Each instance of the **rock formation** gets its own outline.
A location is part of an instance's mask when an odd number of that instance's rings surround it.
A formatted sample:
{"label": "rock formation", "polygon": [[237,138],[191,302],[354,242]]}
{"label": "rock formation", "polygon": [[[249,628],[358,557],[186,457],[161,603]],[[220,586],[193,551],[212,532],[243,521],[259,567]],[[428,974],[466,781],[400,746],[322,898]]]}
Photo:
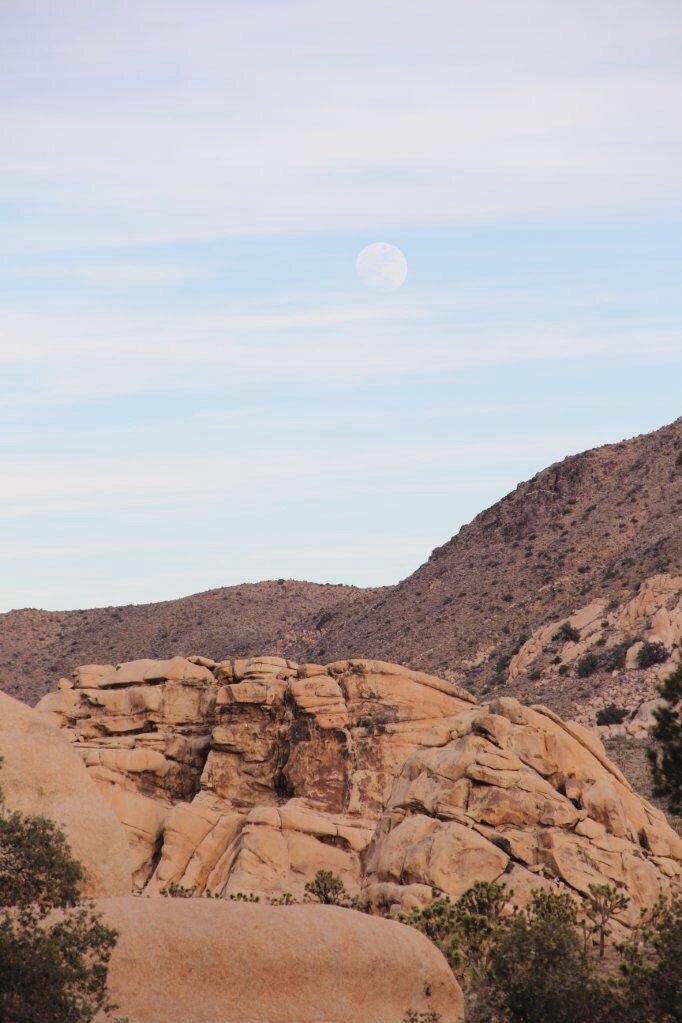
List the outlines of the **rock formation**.
{"label": "rock formation", "polygon": [[[657,695],[657,686],[673,669],[679,657],[682,640],[682,577],[661,573],[645,579],[632,596],[620,603],[597,599],[578,609],[564,619],[552,621],[533,632],[510,660],[506,681],[528,694],[557,690],[562,682],[567,692],[562,702],[571,706],[576,719],[586,724],[595,724],[597,712],[611,704],[624,710],[624,722],[605,726],[604,736],[623,734],[645,739],[652,720],[651,710]],[[660,653],[660,661],[641,667],[641,655],[645,644],[655,645]],[[573,690],[572,701],[567,693]]]}
{"label": "rock formation", "polygon": [[289,892],[299,899],[318,868],[332,869],[363,905],[404,908],[429,902],[433,888],[456,897],[477,879],[506,881],[519,894],[553,881],[582,894],[591,883],[609,882],[625,888],[632,897],[631,914],[682,880],[682,845],[661,812],[639,797],[608,758],[595,732],[559,718],[543,706],[524,707],[512,697],[481,703],[453,683],[383,662],[360,660],[298,665],[275,656],[217,662],[197,657],[78,668],[39,708],[64,728],[127,829],[136,857],[136,887],[151,895],[172,884],[225,897],[240,892],[270,897]]}
{"label": "rock formation", "polygon": [[0,694],[0,788],[6,807],[10,810],[33,815],[43,815],[57,822],[64,831],[74,853],[84,868],[84,894],[92,897],[126,895],[131,889],[131,858],[125,833],[118,819],[106,803],[85,768],[82,759],[44,716],[4,694]]}
{"label": "rock formation", "polygon": [[118,1011],[137,1023],[228,1023],[290,1021],[298,1023],[400,1023],[408,1010],[437,1013],[449,1023],[460,1020],[463,1004],[461,991],[441,954],[423,935],[401,924],[334,907],[312,906],[269,907],[201,899],[130,899],[104,899],[98,907],[119,933],[108,982]]}

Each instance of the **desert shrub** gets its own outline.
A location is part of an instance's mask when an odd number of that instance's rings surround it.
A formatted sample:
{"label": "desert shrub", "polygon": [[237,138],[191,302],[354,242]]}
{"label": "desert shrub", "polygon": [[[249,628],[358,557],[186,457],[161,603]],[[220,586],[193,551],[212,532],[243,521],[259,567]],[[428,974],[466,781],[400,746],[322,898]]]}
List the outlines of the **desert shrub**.
{"label": "desert shrub", "polygon": [[579,642],[580,638],[580,632],[568,622],[566,620],[559,628],[552,638],[554,642],[563,641]]}
{"label": "desert shrub", "polygon": [[333,874],[331,870],[318,870],[313,881],[306,883],[305,888],[306,895],[311,899],[322,904],[348,906],[352,905],[352,900],[341,879]]}
{"label": "desert shrub", "polygon": [[401,921],[421,931],[439,948],[462,983],[466,986],[471,986],[471,974],[485,973],[487,959],[495,937],[500,928],[504,926],[503,911],[509,895],[505,886],[487,882],[478,882],[455,902],[446,896],[441,896],[425,907],[400,916]]}
{"label": "desert shrub", "polygon": [[599,658],[593,653],[587,653],[578,661],[577,668],[578,677],[587,677],[594,673],[599,668]]}
{"label": "desert shrub", "polygon": [[669,653],[666,647],[660,641],[653,642],[645,641],[637,652],[636,662],[638,667],[644,669],[657,664],[664,663],[669,658]]}
{"label": "desert shrub", "polygon": [[197,893],[195,885],[190,888],[174,882],[172,882],[160,890],[160,895],[169,898],[195,898],[216,899],[220,897],[217,893],[211,890],[207,889],[201,893]]}
{"label": "desert shrub", "polygon": [[663,705],[654,711],[655,723],[651,731],[655,745],[648,753],[651,766],[654,785],[654,794],[667,798],[670,813],[682,813],[682,663],[680,663],[659,688],[659,692],[664,701]]}
{"label": "desert shrub", "polygon": [[107,984],[108,962],[116,940],[116,932],[105,926],[89,902],[81,902],[79,895],[82,868],[72,855],[66,839],[53,822],[41,817],[12,813],[3,806],[0,793],[0,1022],[5,1023],[89,1023],[99,1011],[108,1009]]}
{"label": "desert shrub", "polygon": [[674,464],[678,467],[682,467],[682,449],[678,454],[676,459]]}
{"label": "desert shrub", "polygon": [[469,1014],[472,1023],[580,1023],[609,1023],[613,1020],[616,997],[609,985],[597,976],[593,961],[586,951],[577,930],[569,919],[531,913],[514,916],[492,951],[486,984],[480,995],[474,1015]]}
{"label": "desert shrub", "polygon": [[564,675],[568,673],[569,669],[569,665],[567,664],[560,664],[558,668],[558,674],[563,676]]}
{"label": "desert shrub", "polygon": [[[534,891],[526,908],[510,912],[506,886],[493,883],[479,883],[455,901],[440,895],[428,906],[401,916],[402,921],[420,930],[441,949],[464,988],[466,1003],[466,1023],[618,1023],[682,1023],[682,897],[659,901],[655,906],[641,912],[640,921],[627,942],[614,946],[620,957],[619,970],[604,955],[613,919],[626,908],[630,899],[621,891],[610,885],[592,885],[587,898],[579,903],[570,893],[550,888]],[[404,1016],[404,1023],[431,1023],[432,1015],[412,1011]]]}
{"label": "desert shrub", "polygon": [[269,905],[274,906],[285,906],[296,905],[298,901],[291,892],[285,892],[277,896],[270,897],[268,901]]}
{"label": "desert shrub", "polygon": [[622,670],[625,666],[627,651],[631,645],[631,641],[625,641],[615,645],[605,652],[602,658],[602,667],[607,671]]}
{"label": "desert shrub", "polygon": [[620,984],[625,1012],[620,1016],[627,1023],[678,1023],[682,1018],[682,899],[679,895],[671,900],[659,899],[654,906],[640,912],[640,923],[628,941],[617,946],[621,959],[620,967],[621,975]]}
{"label": "desert shrub", "polygon": [[628,712],[626,708],[621,708],[612,703],[606,707],[598,711],[596,717],[596,723],[601,726],[619,724],[627,717]]}

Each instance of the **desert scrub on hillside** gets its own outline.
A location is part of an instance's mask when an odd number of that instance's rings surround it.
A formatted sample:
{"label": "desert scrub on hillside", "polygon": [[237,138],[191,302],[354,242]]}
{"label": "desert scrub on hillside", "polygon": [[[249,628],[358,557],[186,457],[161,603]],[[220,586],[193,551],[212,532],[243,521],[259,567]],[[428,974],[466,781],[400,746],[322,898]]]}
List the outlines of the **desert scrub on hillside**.
{"label": "desert scrub on hillside", "polygon": [[514,910],[508,902],[512,894],[502,884],[479,883],[455,901],[440,895],[428,906],[401,916],[400,920],[422,931],[442,950],[464,989],[466,1001],[466,1023],[613,1023],[680,1023],[680,973],[682,965],[682,901],[659,901],[654,911],[642,914],[642,925],[634,930],[629,942],[615,946],[620,964],[607,966],[604,951],[614,918],[626,908],[628,899],[622,892],[610,885],[594,885],[582,903],[566,892],[544,889],[534,891],[526,908]]}
{"label": "desert scrub on hillside", "polygon": [[90,903],[80,901],[79,886],[83,878],[82,867],[73,857],[65,837],[55,824],[43,817],[11,812],[4,806],[0,792],[0,1023],[90,1023],[100,1010],[108,1010],[107,982],[108,964],[116,939],[116,932],[106,927]]}
{"label": "desert scrub on hillside", "polygon": [[580,632],[568,622],[566,620],[559,628],[552,638],[554,642],[562,641],[567,642],[578,642],[580,639]]}
{"label": "desert scrub on hillside", "polygon": [[577,662],[577,675],[581,678],[587,677],[594,673],[599,667],[599,658],[593,653],[587,653]]}
{"label": "desert scrub on hillside", "polygon": [[663,643],[645,641],[637,652],[636,662],[638,667],[644,669],[665,662],[669,657],[669,652]]}
{"label": "desert scrub on hillside", "polygon": [[597,712],[596,719],[596,724],[602,726],[620,724],[624,721],[628,714],[628,710],[612,703]]}

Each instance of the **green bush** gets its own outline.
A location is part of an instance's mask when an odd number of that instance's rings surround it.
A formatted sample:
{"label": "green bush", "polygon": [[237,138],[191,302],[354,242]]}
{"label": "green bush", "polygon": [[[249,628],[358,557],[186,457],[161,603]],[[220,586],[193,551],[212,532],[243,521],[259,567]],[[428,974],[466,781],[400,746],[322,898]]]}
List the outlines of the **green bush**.
{"label": "green bush", "polygon": [[559,628],[552,638],[554,642],[563,641],[579,642],[580,638],[580,632],[568,622],[566,620]]}
{"label": "green bush", "polygon": [[607,650],[602,657],[602,667],[607,671],[622,670],[625,666],[627,651],[631,645],[631,641],[625,641],[615,645]]}
{"label": "green bush", "polygon": [[596,717],[596,724],[600,726],[619,724],[627,717],[628,712],[626,708],[621,708],[612,703],[606,707],[598,711]]}
{"label": "green bush", "polygon": [[587,653],[578,661],[577,668],[578,677],[587,677],[594,673],[599,667],[599,658],[593,653]]}
{"label": "green bush", "polygon": [[645,641],[637,652],[636,663],[639,668],[644,669],[657,664],[663,663],[670,657],[669,652],[662,642],[653,642]]}
{"label": "green bush", "polygon": [[54,823],[44,818],[9,812],[3,805],[0,792],[0,1022],[5,1023],[90,1023],[100,1010],[109,1010],[107,991],[108,962],[116,940],[116,932],[106,927],[90,903],[80,901],[79,886],[82,879],[82,868],[72,855],[66,840]]}
{"label": "green bush", "polygon": [[341,879],[328,870],[318,870],[313,881],[306,883],[305,888],[306,895],[313,900],[326,905],[338,905],[348,907],[352,906],[353,902]]}
{"label": "green bush", "polygon": [[[567,892],[550,888],[534,891],[526,908],[512,910],[507,900],[511,895],[502,884],[478,883],[456,901],[437,895],[429,906],[402,916],[401,920],[425,933],[444,953],[463,986],[466,1002],[466,1023],[614,1023],[680,1023],[680,976],[682,968],[682,899],[657,903],[627,944],[613,946],[620,955],[620,971],[604,955],[613,919],[629,905],[627,895],[610,885],[592,885],[587,898],[580,902]],[[404,1019],[419,1022],[418,1013]]]}

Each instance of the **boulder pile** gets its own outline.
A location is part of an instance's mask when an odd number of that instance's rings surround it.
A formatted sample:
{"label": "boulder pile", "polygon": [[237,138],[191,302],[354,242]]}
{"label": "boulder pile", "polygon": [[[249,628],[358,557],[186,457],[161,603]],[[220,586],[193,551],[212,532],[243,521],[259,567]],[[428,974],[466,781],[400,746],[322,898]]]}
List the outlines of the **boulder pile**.
{"label": "boulder pile", "polygon": [[613,883],[629,892],[631,916],[682,881],[682,843],[660,811],[639,797],[608,757],[595,731],[561,719],[543,706],[525,707],[511,697],[480,704],[456,684],[383,662],[355,659],[324,665],[295,663],[273,656],[215,662],[203,657],[178,658],[81,667],[38,705],[65,732],[126,828],[135,858],[135,889],[153,895],[171,885],[225,897],[241,893],[270,898],[289,893],[299,899],[319,868],[333,871],[362,906],[398,910],[428,903],[434,890],[456,896],[477,880],[506,881],[521,900],[535,887],[555,883],[582,894],[594,883]]}

